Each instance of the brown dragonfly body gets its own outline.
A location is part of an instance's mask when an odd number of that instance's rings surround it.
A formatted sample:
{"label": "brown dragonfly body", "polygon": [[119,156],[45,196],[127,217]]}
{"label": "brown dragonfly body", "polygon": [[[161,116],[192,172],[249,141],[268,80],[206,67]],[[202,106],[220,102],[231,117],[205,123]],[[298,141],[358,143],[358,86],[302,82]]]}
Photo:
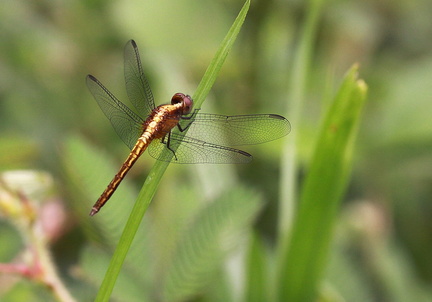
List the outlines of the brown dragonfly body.
{"label": "brown dragonfly body", "polygon": [[249,163],[253,157],[247,152],[226,146],[236,146],[262,143],[277,139],[286,135],[290,132],[290,122],[285,118],[276,114],[258,114],[229,116],[216,114],[198,113],[198,108],[191,113],[193,101],[188,95],[178,93],[173,96],[170,104],[156,107],[149,83],[143,72],[137,45],[131,40],[126,44],[124,56],[126,89],[129,99],[136,109],[137,114],[120,101],[92,75],[87,75],[87,85],[101,109],[110,121],[115,130],[120,137],[132,151],[118,172],[94,205],[90,213],[91,216],[95,215],[108,200],[119,185],[122,180],[142,153],[147,150],[149,154],[158,160],[177,163]]}
{"label": "brown dragonfly body", "polygon": [[[118,172],[101,195],[94,205],[90,213],[91,216],[95,215],[108,200],[117,188],[125,176],[137,160],[147,148],[154,139],[162,139],[169,134],[172,129],[177,126],[182,116],[190,113],[193,102],[190,96],[180,93],[176,93],[172,99],[171,104],[161,105],[154,109],[143,125],[143,132],[132,149],[129,155]],[[97,82],[99,81],[92,76],[89,75],[89,80]]]}

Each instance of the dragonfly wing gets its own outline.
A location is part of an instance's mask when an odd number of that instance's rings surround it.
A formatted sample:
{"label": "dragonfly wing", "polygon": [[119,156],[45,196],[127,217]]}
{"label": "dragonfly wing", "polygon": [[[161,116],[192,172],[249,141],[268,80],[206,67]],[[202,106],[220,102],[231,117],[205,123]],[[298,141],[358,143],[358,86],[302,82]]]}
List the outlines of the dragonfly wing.
{"label": "dragonfly wing", "polygon": [[141,118],[120,101],[92,75],[88,75],[86,79],[87,86],[97,102],[99,106],[108,119],[119,136],[131,150],[133,146],[134,146],[137,140],[142,133],[142,125],[144,122]]}
{"label": "dragonfly wing", "polygon": [[151,156],[159,160],[177,163],[248,163],[252,160],[252,156],[246,152],[232,148],[217,145],[209,143],[175,133],[171,133],[169,140],[169,146],[174,152],[167,148],[168,142],[166,137],[164,143],[162,139],[157,139],[150,144],[148,151]]}
{"label": "dragonfly wing", "polygon": [[[187,136],[203,141],[218,145],[225,145],[232,146],[258,144],[274,140],[282,137],[286,135],[290,132],[291,128],[289,121],[280,115],[272,114],[239,115],[233,116],[229,116],[213,114],[199,113],[188,129]],[[189,121],[184,120],[181,126],[185,127]]]}
{"label": "dragonfly wing", "polygon": [[144,74],[138,48],[134,40],[130,40],[126,45],[124,51],[124,73],[127,93],[130,100],[137,110],[140,115],[144,117],[148,116],[155,107],[154,98],[149,84]]}

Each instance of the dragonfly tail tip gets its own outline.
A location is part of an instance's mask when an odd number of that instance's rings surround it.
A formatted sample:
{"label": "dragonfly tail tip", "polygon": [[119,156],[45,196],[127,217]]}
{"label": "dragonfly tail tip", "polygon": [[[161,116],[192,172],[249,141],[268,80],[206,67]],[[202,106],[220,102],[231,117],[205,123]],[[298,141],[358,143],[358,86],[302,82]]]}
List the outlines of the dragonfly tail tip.
{"label": "dragonfly tail tip", "polygon": [[99,210],[94,208],[92,208],[91,212],[88,214],[91,216],[93,216],[98,213]]}

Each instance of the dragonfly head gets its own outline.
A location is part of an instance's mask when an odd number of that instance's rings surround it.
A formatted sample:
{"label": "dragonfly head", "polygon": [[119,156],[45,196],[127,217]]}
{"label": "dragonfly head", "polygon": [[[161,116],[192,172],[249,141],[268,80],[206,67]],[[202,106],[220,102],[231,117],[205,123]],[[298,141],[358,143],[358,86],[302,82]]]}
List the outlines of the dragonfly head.
{"label": "dragonfly head", "polygon": [[177,93],[172,97],[171,104],[173,105],[178,104],[182,104],[182,115],[185,115],[190,113],[192,109],[193,105],[193,101],[191,97],[182,93]]}

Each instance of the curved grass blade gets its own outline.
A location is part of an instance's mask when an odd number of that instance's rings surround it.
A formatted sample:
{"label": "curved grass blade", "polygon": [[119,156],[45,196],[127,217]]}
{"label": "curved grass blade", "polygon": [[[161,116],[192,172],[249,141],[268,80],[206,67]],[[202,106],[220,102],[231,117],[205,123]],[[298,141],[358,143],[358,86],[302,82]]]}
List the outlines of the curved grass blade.
{"label": "curved grass blade", "polygon": [[[109,301],[112,292],[123,263],[144,215],[156,191],[158,185],[169,163],[161,161],[157,161],[151,170],[141,190],[115,251],[95,301]],[[195,105],[195,108],[199,108],[207,96],[229,52],[230,51],[244,21],[250,5],[250,0],[247,0],[241,10],[229,31],[222,42],[215,56],[206,71],[193,97]]]}
{"label": "curved grass blade", "polygon": [[282,258],[279,266],[280,270],[278,282],[279,301],[314,301],[320,279],[323,273],[332,237],[332,229],[339,207],[341,199],[348,182],[352,163],[352,156],[354,143],[367,89],[365,83],[357,78],[357,66],[353,66],[346,76],[344,81],[328,111],[320,131],[309,171],[302,189],[298,214],[295,218],[291,235],[289,239],[289,245]]}

